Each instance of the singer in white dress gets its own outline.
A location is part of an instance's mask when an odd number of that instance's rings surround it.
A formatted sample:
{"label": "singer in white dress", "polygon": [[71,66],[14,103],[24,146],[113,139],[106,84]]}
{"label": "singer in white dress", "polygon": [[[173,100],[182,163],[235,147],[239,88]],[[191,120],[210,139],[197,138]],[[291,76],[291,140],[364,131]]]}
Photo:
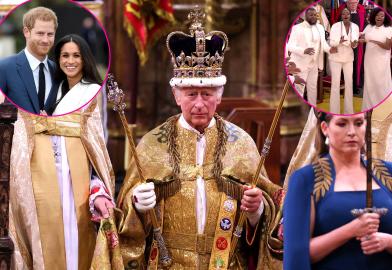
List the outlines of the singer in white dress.
{"label": "singer in white dress", "polygon": [[364,60],[364,94],[363,98],[362,111],[370,109],[374,107],[382,101],[390,94],[392,89],[391,70],[390,66],[391,52],[392,28],[390,25],[391,20],[380,7],[372,10],[369,19],[370,23],[364,30],[360,39],[360,42],[366,42],[366,50]]}

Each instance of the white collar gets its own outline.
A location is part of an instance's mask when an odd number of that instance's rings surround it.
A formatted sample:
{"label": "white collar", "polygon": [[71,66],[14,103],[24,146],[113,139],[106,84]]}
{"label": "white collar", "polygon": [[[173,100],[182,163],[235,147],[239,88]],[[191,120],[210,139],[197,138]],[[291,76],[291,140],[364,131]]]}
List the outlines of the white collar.
{"label": "white collar", "polygon": [[[38,67],[41,62],[41,61],[36,58],[36,57],[32,55],[26,47],[24,51],[29,64],[32,71],[33,71]],[[46,69],[49,71],[48,62],[48,56],[46,56],[42,63],[44,63]]]}
{"label": "white collar", "polygon": [[314,24],[312,25],[308,22],[305,20],[303,22],[305,26],[309,27],[310,28],[314,27],[312,26],[317,27],[318,23],[319,25],[318,21]]}
{"label": "white collar", "polygon": [[[198,135],[202,135],[199,131],[192,127],[185,119],[183,115],[182,113],[179,119],[179,122],[180,126],[184,128],[192,131],[198,134]],[[213,117],[210,122],[207,128],[209,128],[215,125],[216,123],[216,121],[214,117]]]}
{"label": "white collar", "polygon": [[310,29],[311,25],[309,23],[309,21],[308,23],[305,19],[303,22],[304,26],[309,27]]}

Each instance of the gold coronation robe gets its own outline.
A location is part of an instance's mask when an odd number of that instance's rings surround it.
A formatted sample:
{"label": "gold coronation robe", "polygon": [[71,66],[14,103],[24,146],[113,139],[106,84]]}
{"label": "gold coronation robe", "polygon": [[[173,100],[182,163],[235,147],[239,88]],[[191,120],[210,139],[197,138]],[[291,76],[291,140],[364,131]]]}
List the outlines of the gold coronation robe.
{"label": "gold coronation robe", "polygon": [[[218,243],[214,237],[220,225],[220,220],[223,206],[222,201],[225,195],[218,191],[216,180],[212,177],[213,157],[218,138],[217,125],[205,129],[206,145],[204,160],[201,168],[196,165],[196,147],[197,133],[181,127],[177,121],[177,143],[180,156],[180,172],[181,188],[175,195],[161,200],[156,207],[160,209],[161,215],[157,215],[162,222],[163,237],[173,261],[170,269],[209,269],[210,259],[215,265],[216,259],[211,259],[211,251]],[[139,213],[134,209],[131,199],[132,189],[140,183],[134,161],[132,161],[118,198],[118,205],[122,210],[124,215],[118,226],[121,251],[126,269],[145,269],[149,260],[151,244],[151,223],[148,215]],[[258,264],[257,269],[282,269],[281,262],[272,256],[273,250],[277,253],[282,252],[282,242],[273,236],[280,220],[280,213],[279,208],[281,204],[282,188],[264,179],[260,187],[263,191],[265,208],[260,220],[253,233],[245,224],[247,242],[259,245]],[[224,121],[228,135],[228,140],[226,146],[226,153],[222,160],[223,166],[222,175],[228,176],[245,181],[249,181],[256,170],[260,157],[255,144],[251,137],[243,130],[231,123]],[[156,192],[160,182],[165,182],[173,173],[169,162],[167,121],[145,135],[137,146],[137,150],[143,171],[146,179],[154,179]],[[205,182],[206,200],[206,221],[204,234],[197,234],[196,205],[196,179],[198,175],[202,176]],[[246,260],[242,252],[236,252],[235,262],[228,269],[247,269]],[[237,211],[234,215],[236,221],[232,224],[235,229],[238,220],[240,203],[237,201]],[[224,245],[219,245],[219,252],[228,252]],[[244,244],[244,232],[238,245]],[[255,239],[256,231],[261,233],[259,239]],[[228,265],[221,264],[224,270]]]}
{"label": "gold coronation robe", "polygon": [[66,269],[64,237],[61,202],[56,172],[54,154],[50,137],[52,135],[64,136],[72,183],[77,219],[79,246],[78,270],[89,269],[94,252],[96,233],[89,210],[89,189],[90,179],[89,164],[93,167],[99,178],[103,181],[112,197],[114,188],[114,175],[103,137],[103,132],[100,115],[96,100],[83,109],[64,116],[54,117],[40,117],[20,111],[15,126],[11,155],[10,208],[10,220],[9,225],[10,235],[15,246],[15,250],[12,259],[12,269]]}

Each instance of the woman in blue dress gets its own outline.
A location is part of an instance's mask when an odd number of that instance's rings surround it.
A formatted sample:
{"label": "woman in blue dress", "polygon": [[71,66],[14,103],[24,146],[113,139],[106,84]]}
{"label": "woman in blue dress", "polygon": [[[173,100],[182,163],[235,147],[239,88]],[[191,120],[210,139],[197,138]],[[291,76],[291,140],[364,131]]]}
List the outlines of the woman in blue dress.
{"label": "woman in blue dress", "polygon": [[318,134],[316,138],[316,147],[319,153],[319,158],[313,163],[294,172],[290,179],[284,205],[284,270],[305,270],[312,269],[323,270],[346,269],[375,270],[392,269],[392,164],[381,160],[373,159],[373,203],[375,207],[384,207],[390,209],[384,217],[374,213],[368,213],[356,218],[351,213],[352,209],[365,208],[366,199],[366,169],[361,154],[365,145],[365,139],[366,121],[363,114],[350,116],[338,116],[322,114],[318,122]]}

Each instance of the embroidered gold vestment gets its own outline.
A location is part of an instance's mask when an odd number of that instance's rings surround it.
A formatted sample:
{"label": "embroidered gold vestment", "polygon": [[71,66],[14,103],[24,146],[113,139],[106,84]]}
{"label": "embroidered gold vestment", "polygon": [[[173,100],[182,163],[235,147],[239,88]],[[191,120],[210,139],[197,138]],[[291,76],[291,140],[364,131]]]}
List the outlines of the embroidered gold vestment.
{"label": "embroidered gold vestment", "polygon": [[[220,251],[224,251],[227,247],[224,242],[214,242],[218,222],[222,204],[223,192],[219,191],[217,183],[213,176],[214,154],[219,139],[216,125],[205,129],[206,145],[206,150],[202,167],[196,165],[196,148],[197,134],[187,129],[183,128],[177,123],[177,135],[176,142],[179,154],[179,177],[182,187],[173,195],[158,201],[158,216],[162,222],[163,237],[173,260],[170,269],[208,269],[210,262],[219,263],[219,258],[211,258],[211,250],[219,246]],[[131,198],[133,188],[140,182],[134,162],[131,163],[118,198],[118,206],[123,210],[123,218],[119,221],[118,228],[121,250],[125,267],[137,269],[144,269],[148,262],[150,252],[151,236],[151,223],[148,215],[139,213],[134,209]],[[263,190],[265,209],[257,227],[253,234],[246,238],[249,245],[253,242],[260,245],[257,269],[281,269],[281,263],[271,255],[275,252],[281,252],[281,242],[273,236],[280,219],[279,209],[282,188],[263,178],[259,187]],[[251,180],[260,158],[255,144],[250,136],[244,131],[230,122],[224,121],[228,136],[225,154],[222,159],[223,167],[221,175],[246,182]],[[155,183],[156,193],[160,193],[160,184],[164,185],[172,178],[173,174],[168,147],[168,137],[167,122],[144,135],[137,147],[138,154],[145,177]],[[203,234],[197,234],[196,203],[196,179],[199,174],[205,180],[206,199],[207,203],[205,228]],[[246,259],[239,249],[231,266],[223,265],[223,269],[246,269]],[[237,211],[232,226],[236,226],[238,219],[239,211]],[[261,232],[259,239],[254,239],[257,230]],[[244,245],[245,238],[240,241]],[[238,210],[240,204],[237,200]]]}
{"label": "embroidered gold vestment", "polygon": [[66,269],[62,210],[53,150],[50,137],[52,135],[64,136],[72,183],[78,227],[79,250],[78,269],[89,269],[94,252],[96,233],[92,222],[88,204],[90,176],[89,168],[90,164],[95,170],[99,178],[103,181],[111,196],[114,189],[114,175],[103,137],[103,132],[99,110],[94,100],[88,107],[68,115],[56,117],[41,117],[19,111],[18,119],[15,126],[11,156],[10,207],[10,234],[15,246],[12,262],[12,269]]}

